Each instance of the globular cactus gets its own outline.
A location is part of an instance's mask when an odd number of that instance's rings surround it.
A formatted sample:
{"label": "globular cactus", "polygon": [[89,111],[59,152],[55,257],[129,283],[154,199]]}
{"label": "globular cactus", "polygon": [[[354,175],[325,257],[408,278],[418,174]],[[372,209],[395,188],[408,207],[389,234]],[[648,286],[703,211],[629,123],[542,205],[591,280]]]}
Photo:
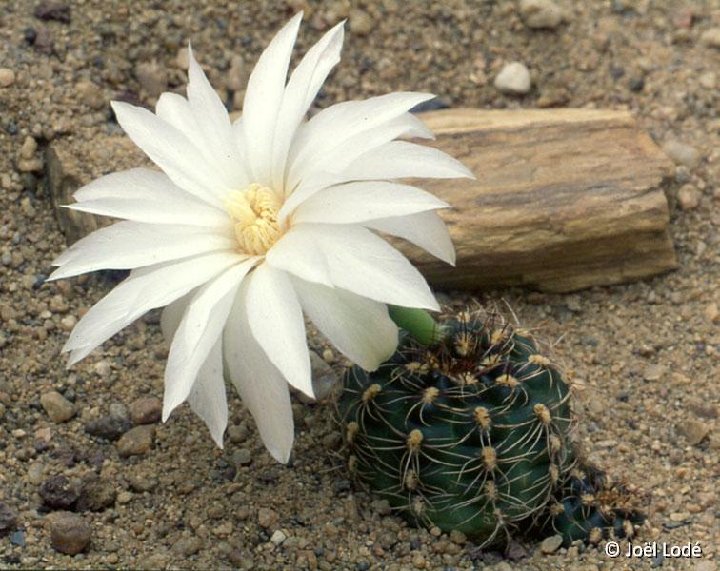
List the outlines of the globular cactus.
{"label": "globular cactus", "polygon": [[[582,501],[590,498],[581,485],[579,466],[570,439],[573,422],[570,404],[570,389],[555,365],[540,351],[528,333],[514,328],[497,315],[467,311],[443,324],[443,339],[428,347],[405,334],[392,358],[371,374],[356,366],[348,370],[338,408],[350,454],[350,467],[359,480],[409,519],[445,530],[459,530],[483,544],[502,544],[517,531],[535,530],[544,533],[561,533],[568,543],[582,535],[585,540],[591,528],[613,527],[616,515]],[[590,528],[576,520],[594,510]]]}

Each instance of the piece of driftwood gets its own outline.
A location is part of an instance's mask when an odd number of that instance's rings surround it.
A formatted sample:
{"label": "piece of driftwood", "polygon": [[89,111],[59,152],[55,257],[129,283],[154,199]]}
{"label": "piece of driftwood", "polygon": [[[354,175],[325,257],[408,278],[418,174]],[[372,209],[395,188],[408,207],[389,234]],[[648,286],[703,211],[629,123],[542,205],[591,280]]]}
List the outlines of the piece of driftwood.
{"label": "piece of driftwood", "polygon": [[[458,253],[455,269],[398,240],[394,243],[406,253],[436,287],[477,290],[511,286],[526,286],[547,291],[570,291],[596,285],[616,284],[650,276],[675,268],[677,263],[668,231],[669,212],[661,181],[671,172],[671,162],[646,134],[638,130],[628,112],[589,109],[499,110],[454,109],[426,113],[421,116],[438,136],[434,144],[464,162],[476,174],[477,180],[423,180],[421,185],[453,206],[441,214],[448,224]],[[50,190],[60,224],[70,243],[107,222],[92,216],[56,207],[71,202],[72,193],[82,185],[107,172],[147,164],[145,157],[123,136],[89,140],[78,137],[53,142],[47,156]]]}

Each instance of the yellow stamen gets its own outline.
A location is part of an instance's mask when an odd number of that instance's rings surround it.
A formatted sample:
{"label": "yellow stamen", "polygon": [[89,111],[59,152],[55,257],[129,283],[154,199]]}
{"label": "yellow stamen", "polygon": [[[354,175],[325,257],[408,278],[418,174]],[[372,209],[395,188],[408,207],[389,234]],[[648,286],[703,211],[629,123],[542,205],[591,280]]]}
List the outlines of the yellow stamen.
{"label": "yellow stamen", "polygon": [[282,233],[277,220],[277,214],[282,204],[276,194],[269,188],[254,183],[243,190],[232,191],[225,197],[225,207],[232,219],[239,250],[244,253],[251,255],[264,255],[280,237]]}

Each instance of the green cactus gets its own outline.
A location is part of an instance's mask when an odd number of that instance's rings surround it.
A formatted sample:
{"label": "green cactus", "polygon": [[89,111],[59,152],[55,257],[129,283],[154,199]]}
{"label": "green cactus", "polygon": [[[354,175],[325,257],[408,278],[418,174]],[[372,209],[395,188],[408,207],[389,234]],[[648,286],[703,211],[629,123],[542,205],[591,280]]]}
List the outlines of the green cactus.
{"label": "green cactus", "polygon": [[[546,356],[542,355],[528,333],[514,328],[496,314],[478,312],[465,312],[443,324],[440,340],[426,347],[407,334],[403,335],[397,353],[372,374],[356,366],[347,372],[338,410],[350,452],[350,467],[357,478],[409,519],[447,531],[458,530],[486,545],[504,543],[517,530],[535,530],[541,533],[562,533],[567,543],[579,537],[586,540],[590,528],[605,528],[616,516],[593,505],[579,478],[578,462],[569,438],[573,425],[569,389],[558,370]],[[589,529],[586,525],[588,510],[593,511]]]}

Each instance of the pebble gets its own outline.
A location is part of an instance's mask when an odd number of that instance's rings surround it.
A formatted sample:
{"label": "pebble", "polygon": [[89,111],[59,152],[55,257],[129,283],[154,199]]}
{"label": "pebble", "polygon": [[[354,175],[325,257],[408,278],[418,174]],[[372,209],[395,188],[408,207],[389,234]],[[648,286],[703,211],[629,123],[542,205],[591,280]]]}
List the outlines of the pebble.
{"label": "pebble", "polygon": [[685,438],[690,445],[698,445],[710,432],[711,428],[709,423],[695,420],[687,420],[676,425],[676,430],[685,437]]}
{"label": "pebble", "polygon": [[48,520],[51,537],[51,544],[54,549],[59,552],[70,555],[78,554],[86,549],[91,539],[91,528],[84,518],[76,514],[68,512],[56,512],[48,516]]}
{"label": "pebble", "polygon": [[710,323],[715,324],[720,323],[720,310],[717,303],[711,303],[706,306],[704,312],[704,316]]}
{"label": "pebble", "polygon": [[196,536],[192,536],[188,537],[182,537],[174,543],[171,549],[175,552],[187,557],[197,554],[203,547],[203,540]]}
{"label": "pebble", "polygon": [[146,92],[149,96],[154,97],[158,96],[167,89],[168,83],[167,73],[164,67],[153,61],[154,62],[141,62],[135,68],[134,73],[136,78],[140,85]]}
{"label": "pebble", "polygon": [[231,442],[237,444],[243,443],[247,440],[249,433],[248,426],[244,423],[239,424],[232,424],[228,426],[227,433],[228,437]]}
{"label": "pebble", "polygon": [[540,549],[543,554],[551,554],[558,550],[562,544],[563,540],[562,536],[558,535],[553,535],[543,540],[540,546]]}
{"label": "pebble", "polygon": [[700,44],[706,47],[720,49],[720,28],[712,28],[703,32],[700,37]]}
{"label": "pebble", "polygon": [[54,510],[64,510],[72,507],[78,500],[81,494],[81,485],[79,481],[70,479],[63,475],[56,475],[44,481],[41,485],[39,490],[39,494],[45,506]]}
{"label": "pebble", "polygon": [[80,81],[76,86],[76,91],[82,102],[89,107],[96,110],[104,108],[106,104],[104,95],[102,89],[91,81]]}
{"label": "pebble", "polygon": [[99,512],[111,507],[115,504],[117,493],[112,482],[102,478],[93,475],[85,479],[83,483],[81,494],[78,500],[77,507],[78,511],[88,511]]}
{"label": "pebble", "polygon": [[154,436],[154,427],[151,425],[140,425],[134,427],[129,430],[119,438],[116,444],[118,452],[121,457],[127,457],[137,455],[144,455],[151,449]]}
{"label": "pebble", "polygon": [[242,448],[233,452],[232,459],[234,464],[242,466],[251,464],[252,460],[252,455],[251,451],[247,448]]}
{"label": "pebble", "polygon": [[519,62],[511,62],[503,67],[494,80],[494,87],[503,93],[512,94],[525,94],[529,92],[531,87],[531,82],[529,70],[525,65]]}
{"label": "pebble", "polygon": [[311,350],[310,355],[311,370],[313,391],[316,399],[314,400],[301,393],[298,399],[306,404],[317,401],[322,402],[331,397],[340,386],[341,382],[337,375],[329,364],[321,357],[316,352]]}
{"label": "pebble", "polygon": [[262,527],[266,528],[270,528],[275,526],[279,520],[278,514],[273,510],[269,508],[260,508],[258,511],[258,524]]}
{"label": "pebble", "polygon": [[685,211],[694,209],[699,206],[702,193],[701,191],[692,185],[686,184],[679,189],[677,197],[678,199],[678,204],[681,209]]}
{"label": "pebble", "polygon": [[666,367],[662,365],[658,364],[652,364],[647,366],[644,370],[642,375],[644,380],[652,382],[660,380],[664,376],[666,372]]}
{"label": "pebble", "polygon": [[354,9],[350,11],[349,20],[349,24],[350,30],[353,34],[357,34],[359,36],[366,36],[372,32],[374,25],[372,18],[366,11],[359,9]]}
{"label": "pebble", "polygon": [[29,466],[27,474],[27,478],[30,483],[34,485],[40,485],[43,480],[45,472],[45,465],[40,462],[34,462]]}
{"label": "pebble", "polygon": [[66,315],[61,319],[60,324],[64,331],[69,332],[74,328],[77,322],[77,318],[73,315]]}
{"label": "pebble", "polygon": [[232,56],[230,66],[226,78],[226,87],[231,90],[238,91],[245,89],[249,78],[249,73],[243,57],[240,54]]}
{"label": "pebble", "polygon": [[64,23],[69,23],[71,20],[71,16],[70,5],[65,2],[57,0],[44,0],[36,5],[33,14],[38,19],[47,21],[52,20]]}
{"label": "pebble", "polygon": [[71,419],[75,413],[75,406],[57,391],[50,391],[41,395],[40,402],[52,422],[57,423],[64,423]]}
{"label": "pebble", "polygon": [[699,164],[701,157],[697,149],[689,145],[685,144],[673,139],[671,139],[662,146],[663,150],[676,164],[685,166],[690,169],[694,168]]}
{"label": "pebble", "polygon": [[184,47],[178,50],[175,60],[175,64],[179,69],[184,70],[189,70],[189,52],[188,48]]}
{"label": "pebble", "polygon": [[128,418],[120,418],[110,415],[89,421],[85,425],[85,431],[90,435],[110,441],[114,441],[121,437],[126,432],[131,429],[132,425]]}
{"label": "pebble", "polygon": [[131,421],[136,425],[154,424],[160,421],[162,412],[162,404],[161,400],[155,397],[144,397],[134,400],[129,406],[129,413]]}
{"label": "pebble", "polygon": [[14,84],[15,80],[15,73],[12,69],[6,68],[0,68],[0,88],[6,88],[10,87]]}
{"label": "pebble", "polygon": [[109,361],[104,360],[96,363],[93,367],[95,373],[102,378],[105,378],[109,376],[111,372],[111,365]]}
{"label": "pebble", "polygon": [[271,542],[276,545],[282,544],[287,538],[287,535],[281,530],[277,530],[275,531],[274,531],[270,539]]}
{"label": "pebble", "polygon": [[706,89],[711,90],[716,89],[717,85],[717,73],[709,71],[700,75],[698,79],[700,86]]}
{"label": "pebble", "polygon": [[19,155],[20,159],[29,160],[33,158],[38,148],[36,140],[32,136],[27,136],[24,141],[19,151]]}
{"label": "pebble", "polygon": [[4,502],[0,502],[0,539],[8,534],[15,528],[17,520],[17,514],[11,507]]}
{"label": "pebble", "polygon": [[520,14],[526,26],[532,29],[556,29],[565,19],[565,14],[561,8],[551,0],[521,0],[519,7]]}

